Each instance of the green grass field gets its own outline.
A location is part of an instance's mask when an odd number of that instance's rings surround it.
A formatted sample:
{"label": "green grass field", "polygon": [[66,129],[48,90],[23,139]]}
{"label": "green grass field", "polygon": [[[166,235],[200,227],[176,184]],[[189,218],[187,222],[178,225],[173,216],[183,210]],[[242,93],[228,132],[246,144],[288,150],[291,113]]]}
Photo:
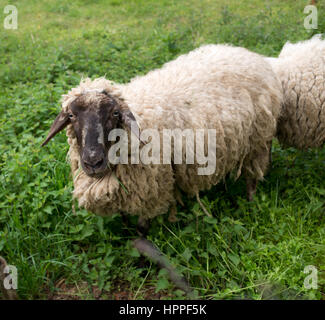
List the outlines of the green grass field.
{"label": "green grass field", "polygon": [[[309,2],[302,0],[237,1],[205,0],[168,0],[51,1],[22,0],[10,2],[18,8],[18,30],[7,30],[0,26],[0,254],[18,268],[18,294],[23,299],[181,299],[185,296],[166,279],[166,274],[148,261],[141,259],[130,243],[136,235],[136,219],[130,218],[130,225],[125,225],[118,214],[110,218],[97,217],[77,207],[73,211],[72,182],[66,156],[68,146],[64,132],[45,148],[39,147],[60,107],[60,96],[78,83],[82,76],[96,77],[105,75],[112,80],[122,82],[160,66],[165,62],[204,43],[232,43],[266,55],[275,56],[287,40],[294,41],[310,38],[313,34],[325,32],[325,2],[318,1],[318,30],[309,31],[304,28],[304,6]],[[194,199],[185,199],[185,207],[178,207],[178,223],[168,223],[167,215],[154,219],[149,237],[187,278],[199,297],[206,299],[303,299],[325,299],[325,149],[302,152],[292,149],[282,150],[274,140],[273,151],[273,166],[263,182],[259,184],[256,199],[250,204],[245,199],[245,183],[242,178],[235,182],[230,179],[200,196],[214,218],[207,217]],[[304,267],[314,265],[318,270],[318,289],[304,288]],[[7,5],[9,1],[0,0],[0,12]]]}

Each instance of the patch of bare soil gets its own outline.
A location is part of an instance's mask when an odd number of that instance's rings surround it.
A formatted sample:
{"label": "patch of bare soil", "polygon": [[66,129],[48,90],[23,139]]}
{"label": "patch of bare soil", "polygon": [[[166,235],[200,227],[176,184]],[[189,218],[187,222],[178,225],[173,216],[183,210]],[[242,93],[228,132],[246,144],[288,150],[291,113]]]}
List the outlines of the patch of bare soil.
{"label": "patch of bare soil", "polygon": [[155,291],[155,287],[148,285],[141,288],[141,292],[136,295],[136,291],[132,292],[130,290],[130,285],[127,283],[117,283],[113,285],[111,291],[101,290],[96,286],[90,286],[87,282],[83,282],[76,284],[71,284],[67,283],[65,279],[60,279],[55,285],[54,293],[47,290],[47,296],[48,300],[83,300],[87,299],[104,300],[132,300],[136,299],[153,300],[167,299],[173,296],[165,291],[163,291],[156,293]]}

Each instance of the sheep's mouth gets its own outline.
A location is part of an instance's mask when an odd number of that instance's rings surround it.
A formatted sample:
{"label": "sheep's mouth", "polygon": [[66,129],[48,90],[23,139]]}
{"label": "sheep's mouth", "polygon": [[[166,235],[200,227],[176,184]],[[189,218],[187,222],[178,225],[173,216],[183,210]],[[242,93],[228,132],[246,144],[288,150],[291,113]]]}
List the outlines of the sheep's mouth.
{"label": "sheep's mouth", "polygon": [[108,171],[108,170],[103,171],[105,172],[101,172],[89,173],[85,172],[89,177],[99,179],[105,176]]}
{"label": "sheep's mouth", "polygon": [[96,166],[90,166],[86,163],[82,161],[81,162],[82,168],[85,173],[90,177],[95,178],[101,178],[107,174],[109,170],[109,169],[107,166],[107,161],[108,160],[104,159],[103,160],[97,163]]}

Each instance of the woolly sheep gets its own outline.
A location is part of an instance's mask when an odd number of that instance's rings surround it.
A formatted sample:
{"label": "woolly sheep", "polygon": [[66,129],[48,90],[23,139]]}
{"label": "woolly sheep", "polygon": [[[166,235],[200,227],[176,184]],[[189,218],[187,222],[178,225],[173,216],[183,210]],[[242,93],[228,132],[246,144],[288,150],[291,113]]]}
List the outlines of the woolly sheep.
{"label": "woolly sheep", "polygon": [[[63,97],[62,110],[55,120],[43,145],[47,142],[66,126],[69,146],[69,155],[74,183],[74,196],[79,200],[79,205],[97,214],[104,216],[119,213],[139,216],[139,232],[142,237],[134,242],[134,246],[143,254],[147,255],[168,270],[170,277],[176,285],[186,292],[191,292],[186,282],[161,255],[160,251],[149,241],[143,238],[148,226],[148,219],[167,212],[169,208],[174,209],[179,189],[191,196],[197,195],[200,191],[209,189],[224,178],[229,173],[234,172],[238,177],[243,171],[247,180],[248,195],[250,199],[255,191],[257,180],[262,179],[268,165],[270,144],[275,133],[277,120],[280,113],[282,93],[281,85],[269,64],[259,55],[242,48],[225,45],[205,45],[166,64],[161,68],[150,72],[144,76],[134,78],[127,84],[116,84],[103,78],[82,80],[79,85]],[[217,165],[214,174],[198,175],[198,169],[205,167],[196,161],[192,164],[185,164],[185,147],[182,152],[183,163],[151,164],[110,164],[107,160],[107,154],[110,146],[106,137],[115,128],[127,129],[129,138],[132,130],[140,140],[145,129],[157,129],[161,138],[164,129],[191,129],[195,131],[202,129],[214,129],[216,133],[216,148],[212,152]],[[208,145],[208,133],[201,140],[197,140],[195,148]],[[141,142],[141,151],[146,146]],[[132,129],[131,122],[137,123]]]}
{"label": "woolly sheep", "polygon": [[299,42],[295,44],[288,42],[285,44],[278,58],[266,58],[272,67],[281,82],[283,89],[283,104],[281,114],[278,123],[277,136],[282,146],[287,147],[295,147],[302,150],[314,147],[319,147],[323,145],[325,141],[325,110],[324,106],[325,100],[325,40],[321,39],[319,34],[309,40]]}
{"label": "woolly sheep", "polygon": [[[150,72],[146,75],[135,78],[125,85],[115,84],[103,78],[93,80],[85,79],[75,88],[63,97],[62,112],[57,118],[62,118],[64,123],[60,123],[56,120],[46,142],[67,125],[67,132],[72,173],[74,177],[74,195],[79,201],[80,205],[97,214],[108,215],[118,212],[123,212],[133,215],[140,215],[145,218],[151,218],[167,212],[169,207],[175,204],[175,194],[176,186],[191,196],[202,190],[207,190],[224,178],[230,171],[236,171],[238,177],[243,170],[248,179],[262,179],[268,164],[268,155],[269,144],[275,132],[281,104],[281,86],[268,64],[258,55],[242,48],[225,45],[205,45],[166,64],[162,68]],[[131,111],[141,129],[150,128],[162,129],[187,128],[195,129],[212,128],[217,131],[216,172],[211,175],[197,175],[198,164],[188,165],[184,164],[132,165],[117,164],[113,171],[109,170],[99,179],[87,175],[84,170],[80,170],[82,163],[74,126],[66,115],[71,113],[70,106],[72,102],[78,100],[80,104],[97,106],[105,97],[102,90],[109,94],[123,109]],[[123,192],[123,186],[130,192]]]}

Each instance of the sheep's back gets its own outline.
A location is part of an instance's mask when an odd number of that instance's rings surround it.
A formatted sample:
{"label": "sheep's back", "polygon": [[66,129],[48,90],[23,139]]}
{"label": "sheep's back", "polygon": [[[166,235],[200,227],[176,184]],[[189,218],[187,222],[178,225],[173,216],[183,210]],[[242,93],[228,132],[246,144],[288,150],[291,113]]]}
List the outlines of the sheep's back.
{"label": "sheep's back", "polygon": [[[275,133],[277,119],[280,112],[281,94],[281,86],[270,66],[262,57],[243,48],[221,45],[210,45],[201,47],[166,64],[160,69],[149,72],[147,75],[133,79],[129,84],[121,87],[121,92],[126,102],[138,117],[142,129],[150,128],[167,129],[215,129],[217,134],[217,148],[216,153],[217,161],[215,174],[208,176],[197,176],[198,165],[175,165],[175,177],[178,185],[185,191],[192,194],[200,190],[207,189],[224,177],[229,172],[235,170],[239,175],[243,164],[250,173],[258,178],[263,177],[264,165],[252,159],[245,160],[254,149],[257,153],[266,148],[266,143],[271,140]],[[185,153],[183,157],[185,162]]]}

